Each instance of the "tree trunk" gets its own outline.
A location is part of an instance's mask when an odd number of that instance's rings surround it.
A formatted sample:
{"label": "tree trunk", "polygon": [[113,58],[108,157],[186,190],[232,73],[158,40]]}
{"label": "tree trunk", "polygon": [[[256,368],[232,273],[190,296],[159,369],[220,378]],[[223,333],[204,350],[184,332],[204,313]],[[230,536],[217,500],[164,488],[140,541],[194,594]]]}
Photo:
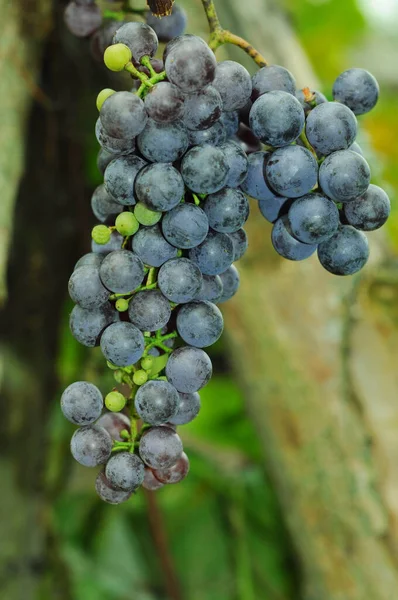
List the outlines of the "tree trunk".
{"label": "tree trunk", "polygon": [[[303,593],[305,600],[389,600],[396,597],[398,586],[398,470],[398,439],[396,432],[398,421],[398,381],[394,359],[398,350],[396,279],[387,267],[380,270],[382,236],[372,245],[372,260],[362,276],[344,279],[332,276],[321,268],[315,257],[303,263],[293,263],[277,258],[271,247],[270,236],[271,227],[267,225],[254,203],[248,231],[251,244],[247,257],[238,265],[242,281],[239,293],[225,308],[233,362],[246,394],[248,408],[263,444],[265,460],[269,466],[303,569]],[[239,23],[238,31],[264,52],[271,45],[273,60],[294,71],[300,85],[315,85],[316,79],[288,24],[273,3],[256,0],[245,4],[245,17],[242,21],[242,2],[232,0],[223,16],[226,27]]]}

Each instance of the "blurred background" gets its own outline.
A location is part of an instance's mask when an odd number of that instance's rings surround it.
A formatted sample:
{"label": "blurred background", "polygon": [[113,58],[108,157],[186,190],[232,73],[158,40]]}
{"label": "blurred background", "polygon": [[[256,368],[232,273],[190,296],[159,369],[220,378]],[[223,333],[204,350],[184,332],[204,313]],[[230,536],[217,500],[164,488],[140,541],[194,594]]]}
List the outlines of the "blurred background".
{"label": "blurred background", "polygon": [[[127,504],[115,507],[103,504],[94,493],[95,473],[72,462],[68,447],[73,428],[61,415],[58,401],[63,389],[76,379],[95,382],[105,393],[113,385],[99,351],[80,347],[68,331],[70,304],[66,283],[77,259],[88,250],[93,219],[90,209],[91,192],[102,182],[96,167],[95,99],[100,88],[129,85],[119,74],[113,77],[91,56],[89,40],[77,40],[66,29],[61,18],[65,3],[46,0],[0,0],[0,297],[2,302],[0,377],[1,394],[0,413],[0,597],[9,600],[395,600],[398,587],[398,276],[397,263],[398,109],[398,0],[216,0],[223,25],[254,44],[272,62],[284,65],[295,74],[299,87],[320,88],[330,99],[333,82],[340,72],[354,65],[371,70],[381,85],[381,99],[373,112],[360,118],[360,142],[372,167],[373,182],[386,188],[392,200],[392,215],[383,233],[371,234],[372,258],[361,276],[342,280],[325,273],[314,258],[297,265],[280,260],[271,248],[269,227],[253,202],[249,226],[250,250],[238,266],[243,280],[240,292],[225,308],[226,330],[221,342],[211,349],[216,374],[203,392],[201,415],[180,431],[191,462],[191,474],[181,485],[168,487],[152,495],[141,491]],[[208,36],[200,0],[177,0],[189,14],[188,32]],[[223,47],[217,57],[241,60],[252,72],[254,67],[240,50]]]}

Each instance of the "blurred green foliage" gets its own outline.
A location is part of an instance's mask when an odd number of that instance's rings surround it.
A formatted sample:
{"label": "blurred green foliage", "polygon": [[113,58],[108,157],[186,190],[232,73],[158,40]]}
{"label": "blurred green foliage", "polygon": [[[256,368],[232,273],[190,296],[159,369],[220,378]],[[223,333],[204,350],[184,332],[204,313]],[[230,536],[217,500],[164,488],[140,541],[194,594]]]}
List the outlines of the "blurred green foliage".
{"label": "blurred green foliage", "polygon": [[[252,423],[245,411],[244,393],[233,378],[225,358],[225,346],[220,342],[211,355],[218,367],[211,383],[201,394],[202,408],[199,418],[181,431],[186,450],[191,460],[191,472],[185,483],[160,490],[155,496],[160,510],[162,527],[167,532],[168,550],[176,568],[184,600],[299,600],[297,576],[290,545],[273,491],[264,469],[258,440]],[[126,505],[114,507],[104,505],[95,497],[94,486],[95,474],[68,461],[68,446],[73,427],[62,420],[56,399],[49,437],[53,448],[48,474],[49,487],[59,491],[54,507],[54,528],[60,544],[62,555],[70,569],[73,597],[77,600],[150,600],[167,598],[159,553],[150,525],[148,500],[141,492]],[[353,48],[363,43],[370,30],[370,25],[355,0],[284,0],[285,8],[301,41],[314,65],[325,92],[330,98],[333,81],[340,72],[351,66],[350,55]],[[396,188],[398,176],[395,166],[398,156],[397,134],[398,124],[395,90],[383,87],[381,100],[373,114],[360,119],[360,141],[370,153],[372,146],[376,153],[373,162],[376,182],[388,185],[393,201],[393,215],[389,227],[393,240],[398,229],[398,210],[392,190]],[[69,335],[67,318],[70,308],[69,302],[65,307],[65,320],[62,326],[58,370],[61,389],[77,378],[97,382],[105,393],[112,387],[111,373],[105,372],[100,352],[83,350]],[[93,137],[87,141],[87,182],[93,186],[101,182],[96,167],[97,147]],[[59,479],[59,473],[66,460],[70,470]],[[180,2],[189,10],[192,0]]]}

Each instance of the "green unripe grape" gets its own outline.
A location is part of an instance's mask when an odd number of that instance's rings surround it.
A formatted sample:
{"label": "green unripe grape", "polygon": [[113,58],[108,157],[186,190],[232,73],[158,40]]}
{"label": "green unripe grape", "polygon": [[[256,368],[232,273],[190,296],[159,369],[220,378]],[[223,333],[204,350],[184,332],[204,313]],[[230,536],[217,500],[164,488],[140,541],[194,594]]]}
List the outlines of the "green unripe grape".
{"label": "green unripe grape", "polygon": [[148,371],[152,368],[154,360],[152,356],[148,356],[144,358],[143,358],[141,362],[141,366],[144,370]]}
{"label": "green unripe grape", "polygon": [[99,93],[97,97],[96,104],[98,111],[100,111],[106,99],[108,98],[115,93],[115,91],[109,88],[105,88]]}
{"label": "green unripe grape", "polygon": [[121,370],[118,370],[114,371],[114,378],[117,383],[122,383],[123,379],[123,372]]}
{"label": "green unripe grape", "polygon": [[107,226],[105,225],[98,225],[93,228],[92,233],[92,238],[97,244],[102,245],[108,243],[111,237],[111,232]]}
{"label": "green unripe grape", "polygon": [[116,219],[115,224],[116,229],[123,237],[134,235],[138,231],[139,227],[139,223],[137,219],[133,213],[125,211],[119,214]]}
{"label": "green unripe grape", "polygon": [[134,214],[136,218],[142,225],[149,226],[153,225],[159,222],[162,217],[162,213],[157,211],[150,210],[144,203],[138,202],[134,208]]}
{"label": "green unripe grape", "polygon": [[109,46],[105,51],[104,56],[104,62],[108,69],[112,71],[118,72],[123,70],[126,64],[130,62],[132,58],[132,53],[130,49],[125,45],[120,43],[113,45]]}
{"label": "green unripe grape", "polygon": [[135,372],[133,376],[133,382],[137,385],[139,386],[142,385],[147,382],[148,378],[148,377],[147,373],[143,370],[139,370]]}
{"label": "green unripe grape", "polygon": [[119,370],[119,367],[114,365],[109,361],[107,361],[107,364],[108,368],[109,368],[114,371]]}
{"label": "green unripe grape", "polygon": [[129,439],[130,437],[129,431],[127,429],[123,429],[119,434],[122,439]]}
{"label": "green unripe grape", "polygon": [[120,298],[116,301],[115,306],[116,310],[120,312],[124,312],[128,310],[129,304],[127,300],[123,298]]}
{"label": "green unripe grape", "polygon": [[183,252],[182,251],[181,249],[178,249],[177,253],[177,257],[179,258],[182,257]]}
{"label": "green unripe grape", "polygon": [[113,392],[108,393],[105,399],[105,405],[107,409],[113,412],[119,412],[125,407],[126,403],[126,398],[120,392],[116,391],[111,391]]}

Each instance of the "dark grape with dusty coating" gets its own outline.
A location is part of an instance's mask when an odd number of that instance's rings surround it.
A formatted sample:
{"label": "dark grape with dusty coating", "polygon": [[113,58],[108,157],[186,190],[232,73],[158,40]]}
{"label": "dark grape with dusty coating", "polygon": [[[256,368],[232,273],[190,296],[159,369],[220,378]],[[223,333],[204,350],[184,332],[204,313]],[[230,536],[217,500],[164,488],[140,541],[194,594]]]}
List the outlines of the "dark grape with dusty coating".
{"label": "dark grape with dusty coating", "polygon": [[153,162],[161,162],[166,163],[175,161],[182,157],[186,151],[189,145],[189,140],[186,128],[178,121],[170,123],[159,123],[149,118],[144,130],[137,138],[138,147],[144,157]]}
{"label": "dark grape with dusty coating", "polygon": [[356,68],[352,68],[340,74],[333,86],[333,96],[335,100],[342,103],[350,108],[355,114],[359,115],[369,112],[377,103],[379,95],[379,85],[373,75],[364,69]]}
{"label": "dark grape with dusty coating", "polygon": [[99,269],[95,266],[86,265],[80,267],[73,272],[69,280],[68,287],[70,297],[74,302],[83,308],[88,309],[97,309],[107,303],[109,296],[109,292],[102,283],[99,274]]}
{"label": "dark grape with dusty coating", "polygon": [[94,33],[102,24],[102,14],[100,9],[96,4],[88,5],[80,5],[72,0],[66,7],[64,13],[64,20],[66,25],[73,35],[77,37],[87,37]]}
{"label": "dark grape with dusty coating", "polygon": [[191,130],[188,131],[189,139],[189,144],[192,146],[197,146],[207,144],[218,146],[224,143],[227,137],[227,133],[225,127],[220,119],[213,125],[207,129],[195,131]]}
{"label": "dark grape with dusty coating", "polygon": [[142,260],[144,264],[154,267],[159,267],[167,261],[177,256],[177,248],[168,243],[164,237],[158,225],[155,225],[150,227],[143,227],[134,235],[132,245],[134,253]]}
{"label": "dark grape with dusty coating", "polygon": [[222,296],[223,291],[223,287],[222,282],[220,276],[212,276],[202,275],[202,284],[200,289],[198,293],[195,297],[195,301],[196,300],[208,301],[216,304]]}
{"label": "dark grape with dusty coating", "polygon": [[175,416],[170,419],[170,423],[174,425],[184,425],[194,420],[199,413],[201,406],[200,398],[199,393],[195,392],[190,394],[179,393],[179,400],[177,412]]}
{"label": "dark grape with dusty coating", "polygon": [[166,262],[159,271],[158,276],[158,284],[161,291],[169,300],[178,304],[189,302],[195,298],[201,288],[202,276],[200,269],[196,264],[187,258],[176,258]]}
{"label": "dark grape with dusty coating", "polygon": [[308,140],[317,153],[324,156],[336,151],[341,150],[348,149],[355,139],[357,134],[357,120],[353,112],[347,107],[341,104],[333,102],[327,102],[315,107],[310,113],[307,118],[306,125],[306,133]]}
{"label": "dark grape with dusty coating", "polygon": [[142,357],[145,347],[143,334],[139,329],[132,324],[127,322],[119,322],[111,324],[107,327],[101,337],[100,344],[102,352],[107,360],[114,365],[122,367],[133,365]]}
{"label": "dark grape with dusty coating", "polygon": [[229,170],[226,185],[231,188],[236,188],[240,186],[246,178],[248,171],[248,159],[246,154],[240,146],[235,141],[229,141],[219,147],[224,153],[228,164]]}
{"label": "dark grape with dusty coating", "polygon": [[109,482],[103,472],[100,472],[97,477],[96,481],[95,486],[96,491],[100,499],[105,502],[113,505],[117,505],[129,500],[132,494],[132,491],[125,491],[118,489],[114,489]]}
{"label": "dark grape with dusty coating", "polygon": [[144,433],[140,441],[139,452],[142,459],[146,465],[154,469],[161,469],[168,468],[175,464],[182,454],[183,450],[183,446],[180,437],[171,428],[159,426],[151,428]]}
{"label": "dark grape with dusty coating", "polygon": [[186,393],[193,393],[198,391],[208,383],[212,375],[212,364],[210,358],[202,349],[189,346],[183,346],[173,351],[168,360],[166,367],[166,375],[169,381],[179,392]]}
{"label": "dark grape with dusty coating", "polygon": [[261,213],[264,218],[271,223],[273,223],[281,216],[286,212],[289,205],[291,204],[292,200],[281,196],[274,195],[273,197],[268,199],[260,200],[258,204]]}
{"label": "dark grape with dusty coating", "polygon": [[94,422],[101,414],[103,407],[103,398],[99,389],[94,385],[88,382],[79,381],[73,383],[66,388],[61,397],[61,409],[64,415],[68,420],[76,425],[88,425]]}
{"label": "dark grape with dusty coating", "polygon": [[152,470],[148,466],[147,468],[146,466],[145,471],[144,481],[142,485],[143,488],[149,491],[155,491],[165,486],[164,485],[164,484],[159,481],[155,476]]}
{"label": "dark grape with dusty coating", "polygon": [[189,460],[186,454],[183,452],[181,456],[173,466],[169,468],[165,469],[160,469],[154,470],[155,477],[165,484],[176,484],[183,480],[187,476],[189,472]]}
{"label": "dark grape with dusty coating", "polygon": [[240,64],[231,60],[226,60],[218,63],[215,74],[213,85],[219,92],[222,100],[224,111],[234,111],[244,107],[250,98],[252,91],[252,82],[249,72]]}
{"label": "dark grape with dusty coating", "polygon": [[110,435],[112,439],[118,441],[122,441],[123,439],[120,434],[124,430],[130,431],[130,419],[126,415],[122,413],[106,412],[100,417],[96,423],[97,427],[103,427]]}
{"label": "dark grape with dusty coating", "polygon": [[344,150],[335,152],[328,156],[321,165],[319,173],[319,183],[324,193],[330,198],[338,202],[350,202],[363,195],[369,187],[371,173],[369,166],[365,159],[357,153],[349,150]]}
{"label": "dark grape with dusty coating", "polygon": [[263,95],[254,102],[250,112],[250,127],[255,135],[264,143],[276,147],[287,146],[296,140],[299,136],[304,127],[305,119],[304,111],[298,100],[292,94],[282,91],[273,91]]}
{"label": "dark grape with dusty coating", "polygon": [[240,278],[239,273],[237,269],[233,264],[223,273],[219,275],[223,286],[223,293],[221,297],[218,301],[218,304],[225,302],[232,298],[237,292],[240,284]]}
{"label": "dark grape with dusty coating", "polygon": [[107,223],[112,222],[119,213],[123,210],[121,205],[114,200],[107,191],[103,183],[102,185],[98,186],[94,192],[91,201],[91,206],[94,216],[102,223]]}
{"label": "dark grape with dusty coating", "polygon": [[104,429],[95,425],[90,425],[79,428],[75,431],[72,437],[70,446],[72,455],[77,462],[86,467],[94,467],[106,463],[111,453],[112,445],[112,439],[108,432]]}
{"label": "dark grape with dusty coating", "polygon": [[144,266],[139,257],[129,250],[118,250],[112,252],[105,257],[100,267],[100,277],[102,282],[106,288],[115,293],[127,294],[140,286],[144,278]]}
{"label": "dark grape with dusty coating", "polygon": [[233,242],[233,254],[234,252],[233,262],[240,260],[248,249],[248,238],[245,230],[241,228],[234,232],[227,234]]}
{"label": "dark grape with dusty coating", "polygon": [[288,70],[281,66],[277,65],[270,65],[261,68],[260,70],[256,72],[252,79],[252,85],[253,89],[252,94],[252,99],[254,102],[257,98],[266,93],[277,90],[286,92],[295,95],[296,83],[294,77]]}
{"label": "dark grape with dusty coating", "polygon": [[336,233],[330,238],[318,246],[318,257],[320,262],[325,269],[335,275],[351,275],[362,269],[365,265],[369,256],[369,250],[367,236],[362,232],[349,225],[341,225]]}
{"label": "dark grape with dusty coating", "polygon": [[311,191],[317,182],[318,174],[318,165],[316,160],[310,151],[297,145],[281,148],[274,152],[267,163],[265,171],[268,184],[273,188],[278,195],[290,198],[296,198],[304,195]]}
{"label": "dark grape with dusty coating", "polygon": [[[135,150],[135,138],[130,137],[128,138],[116,138],[109,135],[105,131],[99,118],[98,117],[95,127],[95,133],[97,140],[100,145],[102,150],[114,155],[113,159],[120,155],[127,155],[132,154]],[[107,164],[109,164],[109,160]]]}
{"label": "dark grape with dusty coating", "polygon": [[135,294],[129,304],[129,317],[131,322],[142,331],[156,331],[163,328],[169,321],[171,314],[171,310],[169,302],[161,292],[157,290],[145,290]]}
{"label": "dark grape with dusty coating", "polygon": [[128,22],[118,28],[114,35],[113,42],[115,44],[123,44],[129,47],[132,53],[133,58],[135,62],[139,63],[142,57],[145,56],[153,57],[157,51],[158,45],[158,39],[154,30],[147,24],[140,22]]}
{"label": "dark grape with dusty coating", "polygon": [[210,230],[205,240],[198,246],[190,250],[189,255],[190,259],[197,264],[203,274],[208,275],[217,275],[223,272],[232,264],[234,257],[234,250],[232,241],[227,234]]}
{"label": "dark grape with dusty coating", "polygon": [[138,199],[152,209],[161,212],[170,210],[179,204],[184,194],[184,183],[179,171],[169,164],[161,163],[156,163],[148,166],[141,170],[135,181],[135,192]]}
{"label": "dark grape with dusty coating", "polygon": [[305,244],[297,240],[292,234],[286,215],[277,220],[274,225],[271,236],[272,243],[277,253],[284,258],[294,261],[298,261],[306,259],[316,251],[317,245]]}
{"label": "dark grape with dusty coating", "polygon": [[339,224],[339,213],[335,203],[328,198],[318,193],[312,193],[295,200],[289,210],[288,215],[289,225],[294,236],[300,241],[307,244],[318,244],[326,240],[337,231]]}
{"label": "dark grape with dusty coating", "polygon": [[149,10],[146,15],[146,21],[149,26],[153,28],[160,42],[166,43],[174,38],[183,34],[187,24],[187,15],[185,10],[180,5],[174,4],[170,15],[160,18],[156,17]]}
{"label": "dark grape with dusty coating", "polygon": [[204,194],[209,194],[220,190],[225,184],[227,180],[229,172],[229,168],[227,160],[222,150],[218,147],[207,145],[195,147],[188,151],[184,157],[181,166],[181,173],[185,183],[193,192]]}
{"label": "dark grape with dusty coating", "polygon": [[177,390],[169,382],[160,380],[152,380],[139,387],[135,399],[135,407],[139,415],[144,422],[153,425],[160,425],[166,423],[176,415],[178,409],[179,397]]}
{"label": "dark grape with dusty coating", "polygon": [[105,328],[110,324],[119,320],[119,314],[110,303],[96,309],[85,309],[77,305],[72,310],[69,321],[70,329],[73,336],[79,343],[87,347],[94,347],[99,345],[100,337]]}
{"label": "dark grape with dusty coating", "polygon": [[219,93],[211,84],[204,89],[189,95],[185,95],[183,124],[190,130],[203,130],[208,128],[215,124],[219,119],[222,113],[223,104]]}
{"label": "dark grape with dusty coating", "polygon": [[200,207],[193,204],[181,203],[163,216],[162,225],[163,234],[169,243],[178,248],[189,249],[198,246],[206,238],[209,228],[209,222],[205,212]]}
{"label": "dark grape with dusty coating", "polygon": [[148,163],[137,156],[121,156],[110,162],[105,171],[104,178],[105,188],[113,199],[121,205],[130,206],[135,205],[137,200],[135,195],[134,186],[135,180],[138,174]]}
{"label": "dark grape with dusty coating", "polygon": [[145,107],[149,117],[155,121],[162,123],[167,123],[172,122],[183,117],[184,113],[184,96],[178,87],[169,82],[160,82],[151,88],[145,97]]}
{"label": "dark grape with dusty coating", "polygon": [[275,192],[269,187],[265,178],[265,168],[267,162],[272,155],[268,152],[264,152],[261,151],[252,153],[248,157],[248,171],[246,177],[240,186],[243,192],[255,199],[260,200],[273,200],[275,196]]}
{"label": "dark grape with dusty coating", "polygon": [[108,461],[105,468],[105,475],[111,487],[122,490],[126,492],[133,492],[141,485],[144,479],[144,464],[138,456],[132,453],[125,451],[113,455]]}
{"label": "dark grape with dusty coating", "polygon": [[383,189],[371,183],[364,195],[353,201],[345,204],[344,209],[344,214],[349,224],[360,230],[367,231],[372,231],[382,227],[387,220],[390,214],[391,208],[389,197]]}
{"label": "dark grape with dusty coating", "polygon": [[223,111],[220,118],[220,122],[224,125],[226,133],[227,138],[231,137],[237,133],[239,129],[239,111],[233,111],[229,112]]}
{"label": "dark grape with dusty coating", "polygon": [[103,104],[100,111],[100,121],[106,133],[110,136],[123,139],[128,138],[133,138],[142,132],[147,122],[148,118],[143,101],[136,95],[126,91],[116,92],[107,98]]}
{"label": "dark grape with dusty coating", "polygon": [[220,337],[223,331],[224,324],[222,314],[216,305],[207,301],[194,301],[186,304],[179,309],[177,316],[177,329],[180,336],[184,342],[194,347],[203,348],[213,345]]}
{"label": "dark grape with dusty coating", "polygon": [[216,67],[217,63],[213,52],[201,38],[191,35],[183,35],[172,40],[166,47],[164,56],[165,58],[165,69],[168,79],[186,93],[193,93],[203,89],[214,81]]}
{"label": "dark grape with dusty coating", "polygon": [[210,227],[215,231],[223,233],[231,233],[236,231],[242,227],[246,221],[249,215],[249,204],[247,198],[240,190],[232,188],[226,187],[219,191],[208,196],[204,204],[204,210],[208,218]]}
{"label": "dark grape with dusty coating", "polygon": [[82,266],[92,266],[99,267],[103,261],[104,257],[103,255],[91,252],[82,256],[77,262],[74,268],[74,270],[75,270]]}

